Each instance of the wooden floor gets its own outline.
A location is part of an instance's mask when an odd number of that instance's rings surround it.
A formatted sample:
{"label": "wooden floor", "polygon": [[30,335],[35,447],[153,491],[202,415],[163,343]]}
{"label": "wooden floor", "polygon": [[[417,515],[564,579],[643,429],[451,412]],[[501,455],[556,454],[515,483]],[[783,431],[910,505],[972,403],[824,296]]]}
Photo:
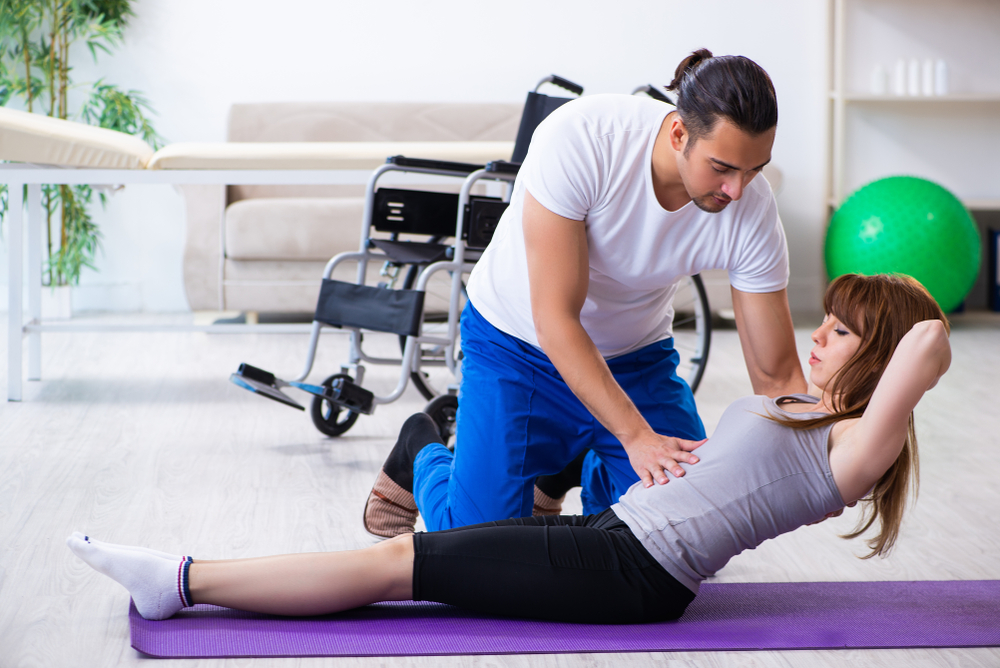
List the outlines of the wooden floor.
{"label": "wooden floor", "polygon": [[[321,437],[305,414],[255,396],[226,382],[241,360],[293,377],[303,361],[307,338],[297,335],[121,334],[45,334],[43,381],[26,383],[23,403],[0,403],[0,666],[134,666],[147,661],[129,646],[126,591],[77,560],[63,544],[68,533],[79,529],[106,541],[136,544],[207,558],[244,557],[284,552],[349,549],[372,543],[359,522],[365,497],[402,421],[425,404],[412,388],[396,403],[382,407],[339,440]],[[853,524],[854,514],[789,534],[734,559],[718,576],[717,581],[1000,579],[1000,318],[981,315],[955,318],[953,369],[917,409],[923,476],[919,502],[907,518],[895,553],[889,559],[858,560],[861,547],[835,537]],[[1000,648],[970,649],[751,652],[194,661],[161,662],[165,666],[653,666],[999,666]],[[750,390],[735,331],[720,331],[714,338],[710,366],[696,398],[710,432],[728,402]],[[332,374],[347,355],[343,336],[325,335],[316,368]],[[384,393],[395,383],[395,367],[370,368],[368,386]],[[392,350],[393,341],[369,337],[376,349]],[[808,329],[800,330],[800,353],[808,351]]]}

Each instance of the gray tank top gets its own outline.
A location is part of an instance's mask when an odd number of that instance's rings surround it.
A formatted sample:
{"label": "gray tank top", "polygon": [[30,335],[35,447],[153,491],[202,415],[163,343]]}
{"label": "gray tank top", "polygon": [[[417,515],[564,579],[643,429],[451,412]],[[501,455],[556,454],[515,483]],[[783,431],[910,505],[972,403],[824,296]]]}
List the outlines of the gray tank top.
{"label": "gray tank top", "polygon": [[[659,563],[680,582],[696,593],[701,581],[717,572],[734,556],[765,541],[819,519],[844,506],[829,465],[828,440],[832,425],[804,431],[791,429],[769,419],[767,415],[802,417],[819,415],[815,413],[795,414],[782,410],[777,401],[760,395],[737,400],[726,409],[712,438],[695,452],[701,460],[692,466],[683,465],[687,473],[681,478],[670,477],[669,483],[646,488],[639,482],[631,487],[612,508]],[[810,395],[791,395],[797,400],[813,403],[819,401]]]}

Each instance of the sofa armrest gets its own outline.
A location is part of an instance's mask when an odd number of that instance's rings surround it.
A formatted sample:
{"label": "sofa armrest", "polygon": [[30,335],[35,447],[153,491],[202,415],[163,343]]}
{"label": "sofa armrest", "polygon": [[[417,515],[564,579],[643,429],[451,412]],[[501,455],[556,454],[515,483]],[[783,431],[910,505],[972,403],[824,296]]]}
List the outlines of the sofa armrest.
{"label": "sofa armrest", "polygon": [[183,277],[189,308],[194,311],[205,310],[224,310],[220,291],[221,233],[220,229],[226,200],[226,185],[179,185],[175,188],[182,194],[185,204],[186,232],[183,266]]}

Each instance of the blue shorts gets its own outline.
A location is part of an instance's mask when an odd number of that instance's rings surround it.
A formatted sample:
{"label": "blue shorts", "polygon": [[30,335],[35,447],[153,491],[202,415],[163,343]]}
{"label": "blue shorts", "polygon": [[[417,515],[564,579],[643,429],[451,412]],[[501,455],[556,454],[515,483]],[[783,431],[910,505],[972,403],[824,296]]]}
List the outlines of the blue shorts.
{"label": "blue shorts", "polygon": [[[414,495],[428,530],[433,531],[491,521],[532,515],[534,482],[537,476],[558,473],[582,451],[590,449],[583,471],[585,514],[598,513],[610,506],[638,479],[620,442],[609,433],[573,394],[542,350],[495,328],[468,303],[461,317],[463,360],[455,454],[438,444],[422,449],[414,464]],[[675,374],[679,357],[670,338],[607,361],[612,374],[656,432],[695,441],[706,435],[689,386]]]}

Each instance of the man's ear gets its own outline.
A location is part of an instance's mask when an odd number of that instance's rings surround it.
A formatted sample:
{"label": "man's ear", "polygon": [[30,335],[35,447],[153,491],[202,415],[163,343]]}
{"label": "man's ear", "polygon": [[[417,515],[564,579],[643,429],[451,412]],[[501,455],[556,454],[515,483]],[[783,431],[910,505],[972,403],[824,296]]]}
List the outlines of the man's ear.
{"label": "man's ear", "polygon": [[684,123],[678,113],[671,121],[669,128],[669,138],[671,146],[674,150],[679,152],[683,151],[689,140],[689,134]]}

